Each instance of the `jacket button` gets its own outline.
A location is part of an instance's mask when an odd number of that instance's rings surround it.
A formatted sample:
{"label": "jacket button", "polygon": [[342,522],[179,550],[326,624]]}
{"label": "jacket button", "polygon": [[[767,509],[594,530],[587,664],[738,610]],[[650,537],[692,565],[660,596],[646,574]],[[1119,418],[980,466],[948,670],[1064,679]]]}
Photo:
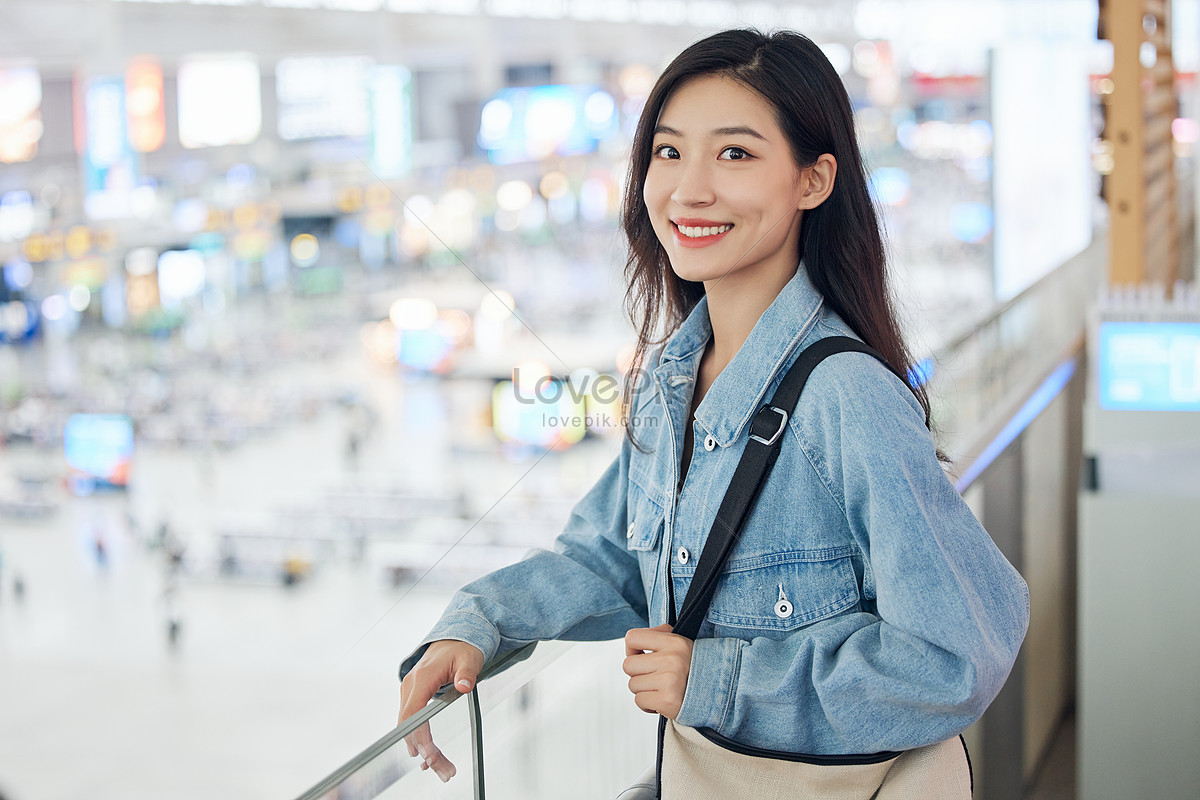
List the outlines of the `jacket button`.
{"label": "jacket button", "polygon": [[679,550],[679,564],[686,564],[691,555],[686,547],[680,547]]}
{"label": "jacket button", "polygon": [[705,437],[704,446],[707,451],[712,451],[716,447],[717,443],[715,437],[710,434]]}
{"label": "jacket button", "polygon": [[626,536],[631,539],[634,535],[635,527],[634,522],[631,521],[628,526]]}
{"label": "jacket button", "polygon": [[774,612],[779,618],[784,619],[790,617],[793,611],[793,607],[789,600],[785,599],[781,599],[774,605]]}

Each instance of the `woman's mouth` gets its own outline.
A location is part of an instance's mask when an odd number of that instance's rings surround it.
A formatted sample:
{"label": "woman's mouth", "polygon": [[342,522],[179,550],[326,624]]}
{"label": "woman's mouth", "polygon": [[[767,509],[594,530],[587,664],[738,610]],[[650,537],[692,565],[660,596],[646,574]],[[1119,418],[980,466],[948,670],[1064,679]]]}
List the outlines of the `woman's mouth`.
{"label": "woman's mouth", "polygon": [[709,246],[721,240],[734,226],[728,223],[714,226],[681,226],[672,221],[672,224],[675,239],[681,246],[694,248]]}

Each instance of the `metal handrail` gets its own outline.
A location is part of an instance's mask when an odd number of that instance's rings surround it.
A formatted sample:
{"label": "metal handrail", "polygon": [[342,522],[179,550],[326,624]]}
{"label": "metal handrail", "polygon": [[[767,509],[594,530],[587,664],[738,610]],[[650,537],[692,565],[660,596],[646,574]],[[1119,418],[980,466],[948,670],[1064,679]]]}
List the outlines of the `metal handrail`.
{"label": "metal handrail", "polygon": [[933,367],[928,387],[933,410],[933,421],[943,440],[940,444],[955,461],[968,465],[1007,424],[1051,372],[1080,352],[1086,326],[1088,302],[1102,282],[1108,237],[1100,227],[1087,247],[979,321],[970,332],[959,336],[933,353],[931,360]]}
{"label": "metal handrail", "polygon": [[1102,237],[1096,236],[1085,248],[1039,278],[1008,300],[994,307],[983,317],[972,322],[970,328],[937,347],[931,355],[936,362],[947,360],[981,331],[993,324],[1013,308],[1044,289],[1046,285],[1058,279],[1060,272],[1071,267],[1076,261],[1087,258],[1091,248],[1104,243]]}
{"label": "metal handrail", "polygon": [[[447,708],[464,695],[453,688],[453,684],[446,684],[425,707],[349,760],[300,796],[296,800],[321,800],[347,780]],[[524,660],[531,655],[537,643],[533,642],[499,656],[486,664],[477,677],[476,686],[467,694],[471,733],[474,783],[474,797],[482,800],[484,795],[483,754],[481,713],[478,698],[478,685],[516,663]]]}

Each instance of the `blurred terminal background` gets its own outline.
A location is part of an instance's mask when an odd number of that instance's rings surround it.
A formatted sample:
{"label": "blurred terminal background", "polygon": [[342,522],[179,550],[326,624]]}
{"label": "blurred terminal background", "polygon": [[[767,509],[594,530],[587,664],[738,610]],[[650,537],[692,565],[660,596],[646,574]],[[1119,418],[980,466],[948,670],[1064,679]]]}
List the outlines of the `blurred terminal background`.
{"label": "blurred terminal background", "polygon": [[[1087,601],[1081,545],[1098,476],[1153,474],[1162,453],[1104,461],[1084,419],[1155,420],[1171,437],[1200,442],[1200,342],[1193,284],[1200,0],[762,0],[166,0],[2,0],[0,17],[0,795],[11,800],[294,797],[396,724],[397,667],[461,583],[548,544],[617,450],[619,407],[600,379],[623,380],[636,336],[622,309],[625,243],[616,223],[634,123],[659,70],[690,42],[728,26],[791,27],[818,41],[847,86],[886,235],[905,333],[921,361],[962,487],[1031,585],[1035,614],[1007,716],[978,731],[979,797],[1198,797],[1187,793],[1110,794],[1083,769]],[[624,692],[619,649],[585,658],[518,688],[516,709],[494,711],[488,746],[516,777],[496,797],[614,797],[653,757],[653,727]],[[393,797],[471,796],[469,775],[445,785],[417,773]],[[1018,489],[980,489],[1024,440]],[[1193,664],[1181,728],[1200,746]],[[1058,435],[1019,415],[1063,406]],[[1112,384],[1096,385],[1096,347],[1111,345]],[[1007,535],[1000,497],[1018,497],[1017,534]],[[1061,399],[1028,405],[1060,373]],[[1179,608],[1192,638],[1200,627],[1194,599]],[[557,389],[528,404],[516,398],[538,383]],[[1176,370],[1159,381],[1158,344]],[[1156,729],[1150,716],[1121,735]]]}

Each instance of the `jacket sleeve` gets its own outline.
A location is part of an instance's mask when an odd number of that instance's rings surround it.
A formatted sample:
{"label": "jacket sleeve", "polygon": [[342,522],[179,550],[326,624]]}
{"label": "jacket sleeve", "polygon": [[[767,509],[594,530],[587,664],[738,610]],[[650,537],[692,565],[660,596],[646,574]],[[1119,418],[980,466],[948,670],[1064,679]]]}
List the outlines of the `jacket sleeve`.
{"label": "jacket sleeve", "polygon": [[574,506],[563,532],[557,537],[552,550],[535,549],[518,562],[491,573],[463,587],[454,596],[439,621],[419,645],[400,665],[399,674],[402,680],[433,641],[444,639],[462,640],[481,649],[487,662],[497,655],[532,641],[557,639],[576,640],[602,640],[622,637],[630,628],[647,626],[648,612],[636,554],[626,548],[627,493],[630,444],[623,437],[621,451],[588,493]]}
{"label": "jacket sleeve", "polygon": [[952,737],[979,718],[1001,689],[1013,665],[1029,623],[1028,587],[960,497],[941,467],[920,406],[903,382],[865,354],[843,353],[814,369],[790,426],[804,455],[841,509],[868,571],[864,600],[875,600],[874,611],[842,614],[797,630],[787,638],[712,638],[697,640],[679,723],[695,727],[708,727],[734,740],[752,730],[757,746],[802,753],[868,753],[916,748]]}

